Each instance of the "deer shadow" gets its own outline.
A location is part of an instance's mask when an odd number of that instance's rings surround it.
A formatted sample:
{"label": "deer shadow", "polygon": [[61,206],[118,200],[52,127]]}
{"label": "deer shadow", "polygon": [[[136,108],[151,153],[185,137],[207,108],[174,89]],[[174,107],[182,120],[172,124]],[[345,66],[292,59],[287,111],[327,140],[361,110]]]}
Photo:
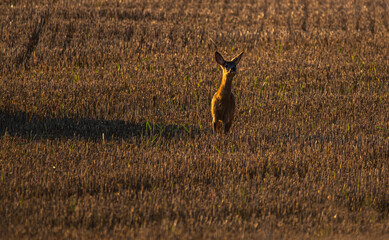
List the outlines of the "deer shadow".
{"label": "deer shadow", "polygon": [[193,137],[200,134],[200,129],[194,126],[181,124],[166,124],[160,123],[156,124],[147,122],[143,122],[137,123],[120,120],[90,119],[86,118],[71,118],[67,117],[61,118],[44,117],[19,111],[15,112],[0,110],[0,137],[5,135],[16,136],[31,140],[44,139],[58,139],[81,138],[89,140],[98,141],[103,139],[107,141],[122,139],[126,140],[133,137],[140,138],[148,138],[161,137],[168,139],[186,137]]}

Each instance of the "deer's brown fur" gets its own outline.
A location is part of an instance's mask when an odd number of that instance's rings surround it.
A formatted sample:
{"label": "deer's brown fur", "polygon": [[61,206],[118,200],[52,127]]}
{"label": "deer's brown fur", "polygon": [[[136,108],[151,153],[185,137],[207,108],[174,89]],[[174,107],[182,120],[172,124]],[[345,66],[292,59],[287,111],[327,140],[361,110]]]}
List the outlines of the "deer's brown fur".
{"label": "deer's brown fur", "polygon": [[222,81],[218,90],[214,95],[211,103],[212,119],[212,126],[213,132],[220,134],[223,129],[226,134],[230,130],[234,118],[235,106],[235,97],[231,91],[232,87],[232,82],[233,78],[236,74],[236,66],[239,62],[243,54],[243,52],[237,57],[230,61],[225,61],[219,52],[215,52],[215,58],[217,63],[221,66],[223,73]]}

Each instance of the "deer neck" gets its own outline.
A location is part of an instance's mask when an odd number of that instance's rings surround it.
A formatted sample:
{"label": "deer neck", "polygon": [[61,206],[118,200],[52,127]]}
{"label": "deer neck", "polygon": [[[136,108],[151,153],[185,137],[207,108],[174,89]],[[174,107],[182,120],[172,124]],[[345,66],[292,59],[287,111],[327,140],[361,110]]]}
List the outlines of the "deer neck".
{"label": "deer neck", "polygon": [[229,97],[231,93],[233,76],[225,74],[223,74],[223,76],[221,84],[218,91],[221,96],[224,97]]}

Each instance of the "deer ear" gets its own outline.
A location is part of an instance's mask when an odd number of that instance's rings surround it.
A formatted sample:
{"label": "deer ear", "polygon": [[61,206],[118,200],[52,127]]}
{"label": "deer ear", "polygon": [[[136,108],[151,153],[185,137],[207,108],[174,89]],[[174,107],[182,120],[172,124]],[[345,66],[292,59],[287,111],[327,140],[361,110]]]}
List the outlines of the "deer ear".
{"label": "deer ear", "polygon": [[233,61],[235,65],[237,65],[241,59],[241,58],[244,53],[243,51],[239,56],[232,60]]}
{"label": "deer ear", "polygon": [[220,53],[216,52],[215,53],[215,57],[216,61],[219,65],[223,66],[225,65],[225,61],[221,55]]}

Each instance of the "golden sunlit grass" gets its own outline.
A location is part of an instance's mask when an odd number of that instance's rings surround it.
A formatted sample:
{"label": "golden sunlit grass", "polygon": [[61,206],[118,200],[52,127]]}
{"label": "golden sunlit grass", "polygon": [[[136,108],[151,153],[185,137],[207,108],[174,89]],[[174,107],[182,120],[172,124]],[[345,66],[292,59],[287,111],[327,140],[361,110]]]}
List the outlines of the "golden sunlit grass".
{"label": "golden sunlit grass", "polygon": [[[0,233],[3,238],[117,238],[122,237],[142,239],[159,238],[288,238],[384,238],[388,236],[389,194],[389,76],[389,5],[383,1],[235,1],[82,1],[23,1],[0,2],[0,140]],[[212,134],[211,99],[220,84],[221,71],[214,59],[216,49],[224,56],[237,56],[241,51],[246,52],[231,86],[236,99],[235,120],[229,133],[218,136]]]}

